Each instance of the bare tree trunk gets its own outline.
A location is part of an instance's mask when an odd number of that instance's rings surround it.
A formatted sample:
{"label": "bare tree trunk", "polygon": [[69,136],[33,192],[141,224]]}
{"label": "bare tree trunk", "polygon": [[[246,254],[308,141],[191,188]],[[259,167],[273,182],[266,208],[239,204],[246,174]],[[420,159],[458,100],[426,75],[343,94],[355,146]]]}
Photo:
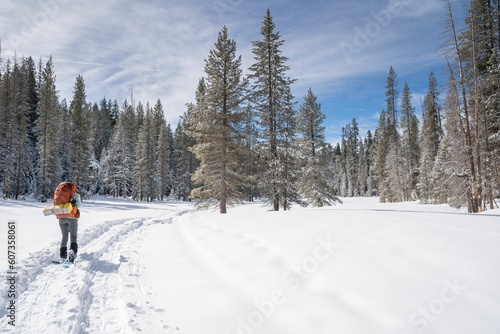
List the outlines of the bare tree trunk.
{"label": "bare tree trunk", "polygon": [[475,165],[472,147],[471,133],[467,100],[467,96],[465,80],[465,74],[460,53],[456,31],[450,1],[451,0],[447,0],[448,9],[449,15],[450,27],[453,37],[454,50],[456,54],[458,67],[459,67],[459,82],[461,89],[462,100],[464,112],[465,124],[464,131],[465,129],[465,139],[470,172],[469,174],[470,180],[470,191],[468,191],[469,201],[470,205],[469,212],[478,212],[478,207],[477,196],[475,199],[474,194],[478,192],[476,189],[477,183]]}

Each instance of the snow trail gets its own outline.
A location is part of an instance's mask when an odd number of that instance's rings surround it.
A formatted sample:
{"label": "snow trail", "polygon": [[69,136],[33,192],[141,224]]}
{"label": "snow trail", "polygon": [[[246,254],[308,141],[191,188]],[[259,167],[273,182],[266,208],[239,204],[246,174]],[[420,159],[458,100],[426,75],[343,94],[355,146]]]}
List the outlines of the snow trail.
{"label": "snow trail", "polygon": [[[134,243],[140,242],[140,236],[145,225],[159,223],[163,221],[153,221],[147,218],[108,221],[91,227],[79,235],[80,250],[74,267],[66,268],[60,265],[51,264],[51,260],[56,256],[53,250],[58,247],[54,245],[33,254],[18,265],[17,298],[18,311],[16,325],[16,333],[126,333],[131,333],[140,327],[129,320],[136,314],[144,313],[133,298],[137,293],[128,294],[123,290],[132,285],[125,283],[133,277],[137,283],[139,278],[137,273],[141,263],[135,263],[132,255]],[[6,306],[1,308],[0,330],[12,328],[7,324],[8,319],[5,315]],[[0,304],[4,306],[7,300],[6,291],[1,296]],[[5,274],[1,273],[0,280],[5,280]],[[125,306],[131,308],[133,312],[128,312]]]}

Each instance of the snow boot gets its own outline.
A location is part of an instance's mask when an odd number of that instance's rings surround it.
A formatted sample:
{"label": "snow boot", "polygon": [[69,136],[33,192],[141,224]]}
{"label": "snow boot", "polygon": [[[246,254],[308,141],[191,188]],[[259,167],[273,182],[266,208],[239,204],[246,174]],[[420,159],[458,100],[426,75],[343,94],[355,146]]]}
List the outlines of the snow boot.
{"label": "snow boot", "polygon": [[78,249],[78,245],[75,243],[71,243],[70,249],[70,253],[68,259],[70,262],[74,262],[75,259],[77,254]]}
{"label": "snow boot", "polygon": [[65,260],[67,257],[67,247],[61,247],[60,250],[60,258]]}

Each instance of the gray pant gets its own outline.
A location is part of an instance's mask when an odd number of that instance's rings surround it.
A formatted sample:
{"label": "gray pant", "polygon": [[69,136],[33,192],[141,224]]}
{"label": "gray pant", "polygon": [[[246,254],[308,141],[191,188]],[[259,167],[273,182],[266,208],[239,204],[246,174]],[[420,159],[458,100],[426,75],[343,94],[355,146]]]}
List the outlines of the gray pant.
{"label": "gray pant", "polygon": [[60,219],[59,220],[59,224],[61,231],[62,234],[62,238],[61,247],[67,247],[68,241],[68,233],[70,236],[71,243],[73,243],[77,244],[78,221],[78,219],[74,218],[62,218]]}

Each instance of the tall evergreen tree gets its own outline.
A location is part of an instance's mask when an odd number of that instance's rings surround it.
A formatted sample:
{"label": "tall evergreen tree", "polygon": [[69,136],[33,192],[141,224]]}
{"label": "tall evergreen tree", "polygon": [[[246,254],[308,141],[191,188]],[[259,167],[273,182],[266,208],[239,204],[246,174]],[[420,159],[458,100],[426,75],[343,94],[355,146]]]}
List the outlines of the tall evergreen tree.
{"label": "tall evergreen tree", "polygon": [[90,192],[91,184],[94,180],[90,180],[89,169],[91,165],[91,159],[92,155],[91,148],[89,143],[90,139],[90,108],[86,101],[85,83],[82,76],[78,75],[75,82],[73,98],[70,105],[71,123],[71,132],[70,145],[63,148],[65,150],[70,150],[71,154],[71,164],[70,177],[79,187],[79,191],[84,194]]}
{"label": "tall evergreen tree", "polygon": [[5,197],[17,199],[19,195],[26,194],[29,188],[30,162],[30,148],[28,128],[28,116],[30,112],[28,82],[28,74],[25,64],[19,63],[14,58],[14,65],[11,73],[10,80],[6,81],[9,85],[5,88],[11,96],[9,100],[11,102],[7,105],[6,116],[6,133],[4,146],[5,150],[5,168],[3,178],[3,191]]}
{"label": "tall evergreen tree", "polygon": [[28,178],[29,186],[29,190],[32,194],[36,189],[36,180],[38,156],[37,145],[38,140],[36,130],[36,123],[38,116],[39,88],[39,75],[36,70],[36,65],[32,58],[33,57],[27,57],[23,65],[26,69],[27,81],[29,113],[27,117],[28,121],[29,151],[29,166],[30,170]]}
{"label": "tall evergreen tree", "polygon": [[173,153],[173,159],[174,159],[172,171],[172,190],[170,195],[173,199],[186,201],[189,199],[192,188],[190,164],[190,157],[192,154],[189,150],[189,138],[186,132],[185,127],[183,122],[179,121],[174,134]]}
{"label": "tall evergreen tree", "polygon": [[359,160],[358,169],[357,174],[358,172],[358,177],[359,195],[364,197],[367,193],[368,185],[367,187],[368,177],[368,168],[367,157],[364,145],[363,140],[360,140],[359,147]]}
{"label": "tall evergreen tree", "polygon": [[267,182],[261,186],[264,194],[272,204],[273,210],[278,211],[281,203],[280,194],[280,185],[286,184],[282,172],[284,168],[280,159],[278,146],[279,128],[290,101],[290,85],[295,81],[285,75],[289,68],[286,64],[288,58],[283,56],[281,49],[284,43],[279,33],[275,31],[275,24],[268,8],[260,32],[262,36],[261,40],[252,41],[255,62],[250,68],[251,73],[249,77],[252,81],[252,100],[255,105],[259,121],[260,138],[265,146],[264,152],[265,156],[264,160],[267,165],[261,179]]}
{"label": "tall evergreen tree", "polygon": [[107,193],[115,197],[128,197],[133,194],[134,186],[133,178],[134,174],[134,167],[136,158],[135,153],[135,148],[137,133],[135,112],[131,105],[125,100],[122,106],[122,110],[118,118],[114,133],[108,148],[104,159],[102,165],[104,177],[104,183]]}
{"label": "tall evergreen tree", "polygon": [[295,103],[294,98],[289,89],[286,95],[284,108],[281,113],[281,120],[277,126],[277,138],[278,156],[281,163],[281,173],[278,174],[280,182],[278,188],[280,206],[285,210],[291,209],[292,205],[296,203],[302,206],[307,205],[300,196],[298,188],[298,178],[299,160],[296,155],[298,149],[296,141],[297,133],[297,112],[294,107]]}
{"label": "tall evergreen tree", "polygon": [[171,150],[173,140],[170,125],[165,121],[161,104],[159,100],[155,108],[155,113],[161,114],[161,119],[158,137],[156,147],[156,168],[158,176],[158,183],[157,185],[158,189],[157,196],[159,200],[163,200],[166,195],[167,197],[172,186],[171,173]]}
{"label": "tall evergreen tree", "polygon": [[334,190],[329,181],[331,179],[332,173],[327,169],[326,146],[323,123],[326,117],[321,110],[321,105],[317,102],[317,98],[310,87],[306,96],[305,95],[303,104],[299,107],[299,116],[298,129],[301,136],[300,154],[303,158],[304,163],[299,183],[299,191],[303,197],[307,199],[309,203],[315,206],[320,207],[333,204],[340,201],[334,194]]}
{"label": "tall evergreen tree", "polygon": [[244,171],[245,179],[244,191],[245,191],[247,200],[252,201],[259,196],[258,183],[258,174],[260,162],[259,157],[258,136],[258,132],[256,124],[255,114],[250,103],[245,109],[243,127],[244,139],[243,137],[244,156],[242,166]]}
{"label": "tall evergreen tree", "polygon": [[390,119],[387,115],[387,111],[383,110],[380,115],[378,125],[375,131],[374,137],[373,150],[374,161],[372,174],[374,176],[380,201],[385,202],[391,201],[393,197],[393,190],[389,184],[387,163],[388,159],[389,145],[391,144],[390,125]]}
{"label": "tall evergreen tree", "polygon": [[241,56],[236,57],[236,42],[228,37],[227,28],[223,27],[215,44],[215,49],[211,50],[205,65],[206,79],[206,109],[195,115],[192,120],[194,129],[193,133],[197,142],[194,147],[194,151],[200,162],[200,166],[196,171],[193,178],[197,187],[191,192],[192,197],[197,199],[199,205],[206,206],[218,205],[220,213],[227,213],[227,205],[238,202],[244,197],[241,191],[242,180],[239,167],[241,160],[241,129],[243,118],[242,103],[245,97],[245,81],[242,76],[241,63]]}
{"label": "tall evergreen tree", "polygon": [[397,76],[392,66],[391,65],[386,83],[386,103],[387,107],[386,112],[387,118],[386,123],[386,127],[388,143],[387,142],[388,147],[385,158],[385,179],[383,181],[386,187],[382,188],[386,190],[390,189],[385,197],[388,202],[395,202],[403,200],[402,174],[401,143],[398,128],[399,120],[397,116],[397,102],[399,97],[399,93],[397,87]]}
{"label": "tall evergreen tree", "polygon": [[438,153],[439,147],[443,134],[441,123],[441,115],[439,103],[438,83],[432,71],[429,76],[429,85],[427,94],[424,99],[422,135],[421,145],[420,178],[420,197],[423,202],[435,202],[434,191],[438,185],[432,183],[433,177],[432,172],[434,168],[434,163]]}
{"label": "tall evergreen tree", "polygon": [[103,150],[107,147],[113,132],[113,123],[111,112],[112,105],[110,100],[106,100],[104,97],[98,104],[94,104],[92,111],[92,133],[91,140],[92,138],[93,155],[96,161],[100,161]]}
{"label": "tall evergreen tree", "polygon": [[402,133],[401,136],[401,155],[403,166],[403,177],[402,181],[403,189],[403,200],[407,201],[412,199],[414,200],[418,198],[417,193],[419,158],[419,132],[418,119],[415,113],[415,109],[411,102],[412,97],[409,86],[406,82],[403,89],[401,104],[401,114],[400,125]]}
{"label": "tall evergreen tree", "polygon": [[359,171],[358,167],[359,163],[359,130],[358,123],[354,117],[353,120],[342,129],[342,148],[343,161],[345,165],[344,172],[344,184],[343,191],[345,196],[359,196],[359,177],[358,173]]}
{"label": "tall evergreen tree", "polygon": [[[37,179],[37,187],[36,194],[42,198],[47,198],[52,197],[54,190],[62,175],[62,167],[59,157],[59,148],[62,146],[67,148],[68,145],[61,145],[68,142],[66,139],[61,144],[61,138],[66,138],[60,135],[61,129],[59,125],[60,119],[60,110],[58,98],[58,93],[55,85],[56,77],[53,68],[53,62],[51,56],[45,66],[41,74],[40,93],[40,98],[38,106],[38,116],[36,122],[37,143],[38,157],[39,157]],[[64,118],[65,122],[68,119]]]}

